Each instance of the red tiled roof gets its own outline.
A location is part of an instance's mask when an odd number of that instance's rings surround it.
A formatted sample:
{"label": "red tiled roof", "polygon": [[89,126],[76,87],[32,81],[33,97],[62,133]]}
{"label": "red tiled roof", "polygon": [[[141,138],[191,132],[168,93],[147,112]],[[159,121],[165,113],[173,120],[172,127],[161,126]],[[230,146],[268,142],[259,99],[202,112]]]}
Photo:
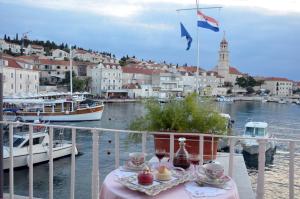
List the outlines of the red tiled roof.
{"label": "red tiled roof", "polygon": [[263,80],[268,81],[285,81],[292,82],[292,81],[286,78],[278,77],[268,77]]}
{"label": "red tiled roof", "polygon": [[47,65],[60,65],[69,66],[70,64],[70,62],[69,61],[59,60],[43,59],[39,59],[40,63],[40,64]]}
{"label": "red tiled roof", "polygon": [[44,47],[39,45],[35,45],[33,44],[32,43],[31,48],[37,49],[41,49],[40,50],[44,49]]}
{"label": "red tiled roof", "polygon": [[123,74],[124,73],[132,73],[143,74],[147,75],[158,74],[164,71],[160,70],[148,69],[141,67],[136,67],[124,66],[126,67],[122,67]]}
{"label": "red tiled roof", "polygon": [[78,54],[85,54],[90,52],[84,50],[78,49],[76,49],[75,53]]}
{"label": "red tiled roof", "polygon": [[10,58],[6,58],[4,59],[8,61],[8,67],[18,68],[22,68],[17,62],[16,60]]}
{"label": "red tiled roof", "polygon": [[300,82],[298,82],[297,85],[298,86],[300,87]]}
{"label": "red tiled roof", "polygon": [[244,75],[234,67],[229,67],[229,73],[231,74],[240,75]]}
{"label": "red tiled roof", "polygon": [[[177,70],[179,71],[183,71],[192,73],[196,73],[197,71],[197,67],[195,66],[181,66],[180,68],[179,66]],[[203,69],[199,67],[199,72],[201,71],[205,71]]]}

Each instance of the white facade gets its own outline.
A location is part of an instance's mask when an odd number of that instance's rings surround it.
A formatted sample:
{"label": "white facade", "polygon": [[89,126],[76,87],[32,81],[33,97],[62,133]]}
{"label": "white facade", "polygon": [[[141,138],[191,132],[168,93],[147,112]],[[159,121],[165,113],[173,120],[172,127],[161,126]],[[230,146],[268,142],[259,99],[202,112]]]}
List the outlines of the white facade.
{"label": "white facade", "polygon": [[159,73],[161,74],[156,74],[152,76],[152,85],[153,87],[157,87],[159,88],[161,93],[166,93],[166,97],[179,96],[181,96],[183,93],[183,80],[181,75],[179,74],[181,73]]}
{"label": "white facade", "polygon": [[0,40],[0,52],[9,51],[9,49],[12,53],[19,54],[21,53],[21,46],[17,44],[6,42],[5,40],[1,39]]}
{"label": "white facade", "polygon": [[287,96],[292,95],[293,83],[293,82],[287,79],[283,78],[266,78],[263,85],[262,86],[263,89],[267,89],[270,90],[270,94],[272,95],[279,96]]}
{"label": "white facade", "polygon": [[3,85],[3,92],[4,96],[20,95],[37,94],[39,91],[39,73],[37,70],[22,68],[16,61],[10,60],[4,60],[3,77],[4,82]]}
{"label": "white facade", "polygon": [[44,47],[42,46],[31,44],[29,44],[25,50],[25,54],[30,54],[43,55],[45,54]]}
{"label": "white facade", "polygon": [[65,51],[58,49],[56,49],[52,51],[52,58],[58,60],[64,60],[66,58],[70,59],[69,58],[69,53]]}
{"label": "white facade", "polygon": [[91,89],[92,94],[101,94],[109,90],[120,90],[122,87],[122,71],[121,66],[117,64],[105,63],[101,63],[96,66],[92,67],[87,73],[87,76],[89,76],[92,78],[92,82]]}

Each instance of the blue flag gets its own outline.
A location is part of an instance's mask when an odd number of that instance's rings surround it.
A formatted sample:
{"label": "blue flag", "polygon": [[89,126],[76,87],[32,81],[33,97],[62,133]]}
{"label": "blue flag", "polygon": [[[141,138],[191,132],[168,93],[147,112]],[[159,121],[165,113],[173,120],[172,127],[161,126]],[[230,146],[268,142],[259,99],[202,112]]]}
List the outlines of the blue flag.
{"label": "blue flag", "polygon": [[181,33],[181,37],[186,37],[187,41],[187,46],[186,50],[189,50],[191,46],[192,40],[192,38],[185,28],[181,22],[180,21]]}

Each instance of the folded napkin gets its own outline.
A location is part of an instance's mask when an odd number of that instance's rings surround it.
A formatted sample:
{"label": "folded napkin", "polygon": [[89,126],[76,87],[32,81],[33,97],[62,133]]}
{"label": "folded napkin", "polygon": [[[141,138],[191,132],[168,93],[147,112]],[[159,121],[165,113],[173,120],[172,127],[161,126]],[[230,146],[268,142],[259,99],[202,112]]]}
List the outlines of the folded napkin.
{"label": "folded napkin", "polygon": [[226,192],[224,189],[222,189],[211,187],[200,187],[197,183],[193,182],[190,182],[185,184],[185,189],[194,197],[212,197],[220,195],[227,193]]}
{"label": "folded napkin", "polygon": [[119,178],[128,177],[137,173],[133,172],[130,172],[125,170],[117,169],[114,171],[114,174]]}

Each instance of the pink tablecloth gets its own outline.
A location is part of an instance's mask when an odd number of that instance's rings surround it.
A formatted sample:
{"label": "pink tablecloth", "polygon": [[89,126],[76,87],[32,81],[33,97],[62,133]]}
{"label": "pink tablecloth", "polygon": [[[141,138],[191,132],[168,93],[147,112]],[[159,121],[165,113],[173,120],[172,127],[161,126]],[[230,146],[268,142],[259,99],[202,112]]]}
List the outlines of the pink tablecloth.
{"label": "pink tablecloth", "polygon": [[[162,192],[154,197],[148,196],[143,193],[142,193],[135,191],[130,190],[125,187],[116,181],[118,177],[112,172],[111,173],[107,175],[102,185],[100,192],[100,199],[150,199],[148,198],[155,199],[173,199],[177,198],[182,199],[194,199],[191,194],[187,191],[186,192],[185,186],[186,185],[182,184],[178,186]],[[201,198],[218,199],[239,199],[237,188],[235,183],[232,179],[229,183],[228,181],[230,187],[233,187],[229,190],[226,190],[226,193],[224,194],[213,197],[203,197]]]}

